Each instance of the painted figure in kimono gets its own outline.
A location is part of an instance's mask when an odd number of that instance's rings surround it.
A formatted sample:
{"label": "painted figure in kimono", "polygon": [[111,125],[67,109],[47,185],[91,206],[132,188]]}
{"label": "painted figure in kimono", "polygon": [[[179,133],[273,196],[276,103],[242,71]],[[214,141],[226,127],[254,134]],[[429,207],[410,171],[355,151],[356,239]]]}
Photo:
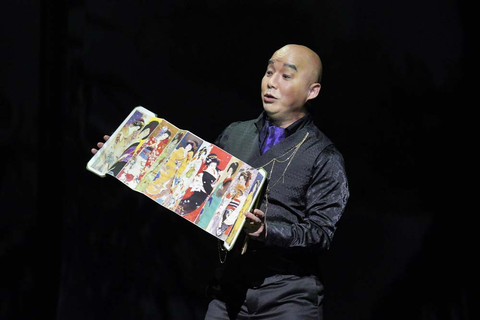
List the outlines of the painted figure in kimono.
{"label": "painted figure in kimono", "polygon": [[209,194],[213,191],[213,187],[220,175],[220,171],[218,170],[218,166],[220,162],[216,154],[209,154],[206,159],[205,164],[205,168],[196,177],[193,183],[192,187],[188,188],[183,199],[180,201],[178,213],[183,215],[188,214],[195,210],[199,208],[200,206],[205,200]]}
{"label": "painted figure in kimono", "polygon": [[239,212],[238,216],[231,230],[227,229],[224,233],[229,235],[225,241],[230,244],[234,237],[240,230],[239,229],[242,224],[245,214],[243,213],[247,212],[252,204],[253,199],[257,194],[258,188],[260,183],[261,182],[257,179],[248,194],[246,199],[242,206],[242,208]]}
{"label": "painted figure in kimono", "polygon": [[152,137],[145,148],[148,148],[149,152],[148,158],[146,160],[145,165],[140,174],[137,180],[141,180],[146,173],[150,171],[153,163],[159,156],[163,151],[166,145],[170,142],[171,132],[167,127],[163,127],[160,131],[157,137]]}
{"label": "painted figure in kimono", "polygon": [[156,137],[151,136],[146,142],[145,141],[137,153],[137,156],[134,157],[128,162],[117,176],[117,178],[134,189],[138,184],[147,170],[148,170],[151,164],[151,159],[161,152],[166,144],[168,144],[171,133],[166,126],[161,131],[160,135]]}
{"label": "painted figure in kimono", "polygon": [[[141,116],[141,114],[137,115],[135,113],[132,117],[119,132],[115,139],[113,144],[111,144],[109,148],[105,150],[95,162],[93,165],[93,167],[102,172],[107,172],[110,168],[118,159],[122,154],[132,140],[134,140],[145,124],[144,120]],[[95,154],[97,149],[92,149],[92,152]],[[98,146],[102,147],[104,143],[99,143]],[[107,138],[108,136],[103,137]]]}
{"label": "painted figure in kimono", "polygon": [[[238,210],[241,209],[240,204],[242,199],[241,198],[244,194],[251,176],[251,172],[247,171],[240,171],[238,179],[235,183],[233,188],[230,188],[230,190],[225,196],[224,201],[228,201],[226,207],[227,208],[221,208],[223,211],[217,211],[209,227],[209,231],[213,234],[219,236],[231,225],[232,225],[235,219],[238,214]],[[230,223],[227,225],[225,222],[227,218],[229,218],[227,222]]]}
{"label": "painted figure in kimono", "polygon": [[153,199],[163,201],[168,194],[173,183],[173,179],[175,175],[181,175],[187,164],[192,158],[198,146],[196,141],[188,140],[185,147],[180,147],[173,151],[167,161],[160,170],[155,178],[146,189],[146,193]]}
{"label": "painted figure in kimono", "polygon": [[151,166],[150,171],[146,171],[143,175],[140,183],[136,186],[135,190],[142,192],[148,195],[146,192],[147,188],[156,177],[164,163],[164,162],[167,157],[176,147],[181,140],[184,134],[183,132],[177,132],[171,141],[167,143],[163,150]]}
{"label": "painted figure in kimono", "polygon": [[[144,126],[145,122],[143,118],[139,118],[141,119],[136,120],[131,123],[127,123],[120,131],[118,135],[115,138],[115,142],[116,150],[125,150],[127,149],[127,145],[132,141]],[[116,154],[116,156],[120,156],[122,154]]]}
{"label": "painted figure in kimono", "polygon": [[138,135],[134,142],[127,148],[116,162],[112,166],[109,171],[110,174],[117,176],[124,167],[128,162],[149,136],[158,125],[160,123],[157,121],[151,121],[146,125]]}
{"label": "painted figure in kimono", "polygon": [[171,189],[170,195],[164,200],[163,205],[171,210],[175,210],[185,193],[196,176],[196,174],[205,164],[208,155],[207,153],[211,146],[211,145],[203,147],[196,153],[194,157],[187,166],[182,174],[174,184]]}
{"label": "painted figure in kimono", "polygon": [[221,221],[218,226],[215,232],[217,236],[221,236],[224,231],[235,222],[237,215],[238,217],[238,212],[241,208],[241,198],[244,194],[245,190],[245,186],[238,184],[227,196],[230,200],[228,204],[225,209],[221,215]]}
{"label": "painted figure in kimono", "polygon": [[230,186],[234,175],[238,168],[239,164],[238,162],[232,162],[229,166],[227,170],[225,178],[222,182],[218,184],[216,188],[208,199],[201,211],[196,223],[200,227],[205,229],[208,225],[215,212],[216,208],[220,205],[223,197],[227,191]]}

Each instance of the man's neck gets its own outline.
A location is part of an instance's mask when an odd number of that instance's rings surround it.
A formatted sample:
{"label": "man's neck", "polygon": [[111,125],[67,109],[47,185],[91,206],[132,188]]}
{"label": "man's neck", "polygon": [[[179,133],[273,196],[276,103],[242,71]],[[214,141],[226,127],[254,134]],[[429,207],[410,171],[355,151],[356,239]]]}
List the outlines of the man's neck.
{"label": "man's neck", "polygon": [[289,126],[305,116],[307,112],[303,112],[299,113],[295,113],[289,117],[280,117],[276,119],[267,114],[274,125],[278,127],[285,128],[289,127]]}

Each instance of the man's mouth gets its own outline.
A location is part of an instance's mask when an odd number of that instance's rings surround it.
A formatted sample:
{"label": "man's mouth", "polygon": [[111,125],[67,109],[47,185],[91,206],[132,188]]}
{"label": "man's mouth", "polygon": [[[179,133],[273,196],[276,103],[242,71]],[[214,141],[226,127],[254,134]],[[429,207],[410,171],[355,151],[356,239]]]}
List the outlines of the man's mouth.
{"label": "man's mouth", "polygon": [[268,93],[265,93],[264,96],[264,101],[268,103],[271,103],[276,101],[277,99],[276,97]]}

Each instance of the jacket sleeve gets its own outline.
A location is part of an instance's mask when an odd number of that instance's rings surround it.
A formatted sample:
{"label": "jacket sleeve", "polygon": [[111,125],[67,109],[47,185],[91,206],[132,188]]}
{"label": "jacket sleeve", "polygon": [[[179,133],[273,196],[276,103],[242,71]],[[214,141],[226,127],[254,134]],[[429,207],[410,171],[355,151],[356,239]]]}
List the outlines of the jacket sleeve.
{"label": "jacket sleeve", "polygon": [[314,165],[312,177],[306,193],[304,218],[299,222],[288,225],[272,222],[267,222],[267,232],[265,241],[265,245],[284,248],[289,248],[294,252],[317,252],[329,249],[329,247],[336,229],[336,225],[342,215],[349,197],[348,183],[345,171],[343,158],[333,145],[331,145],[323,150],[318,157]]}

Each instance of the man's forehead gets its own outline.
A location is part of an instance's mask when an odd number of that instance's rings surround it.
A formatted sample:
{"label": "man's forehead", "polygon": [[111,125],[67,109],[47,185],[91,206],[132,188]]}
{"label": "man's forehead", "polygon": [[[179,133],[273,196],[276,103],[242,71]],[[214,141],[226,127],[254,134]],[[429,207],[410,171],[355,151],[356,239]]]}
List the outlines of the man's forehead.
{"label": "man's forehead", "polygon": [[274,53],[269,61],[269,63],[281,63],[283,67],[284,66],[287,67],[292,68],[297,71],[298,71],[299,67],[302,67],[304,63],[305,57],[301,54],[297,52],[294,50],[288,50],[284,48],[279,50]]}
{"label": "man's forehead", "polygon": [[[322,65],[321,60],[317,54],[313,51],[307,47],[300,45],[287,45],[281,48],[274,53],[269,61],[271,61],[278,65],[277,62],[280,62],[282,66],[290,67],[300,73],[306,72],[312,76],[312,81],[317,82],[321,81]],[[293,65],[296,68],[292,68]]]}
{"label": "man's forehead", "polygon": [[270,59],[268,62],[269,65],[273,65],[273,64],[277,63],[281,65],[281,67],[285,67],[295,70],[293,71],[298,71],[297,67],[298,66],[292,63],[280,61],[281,60]]}

